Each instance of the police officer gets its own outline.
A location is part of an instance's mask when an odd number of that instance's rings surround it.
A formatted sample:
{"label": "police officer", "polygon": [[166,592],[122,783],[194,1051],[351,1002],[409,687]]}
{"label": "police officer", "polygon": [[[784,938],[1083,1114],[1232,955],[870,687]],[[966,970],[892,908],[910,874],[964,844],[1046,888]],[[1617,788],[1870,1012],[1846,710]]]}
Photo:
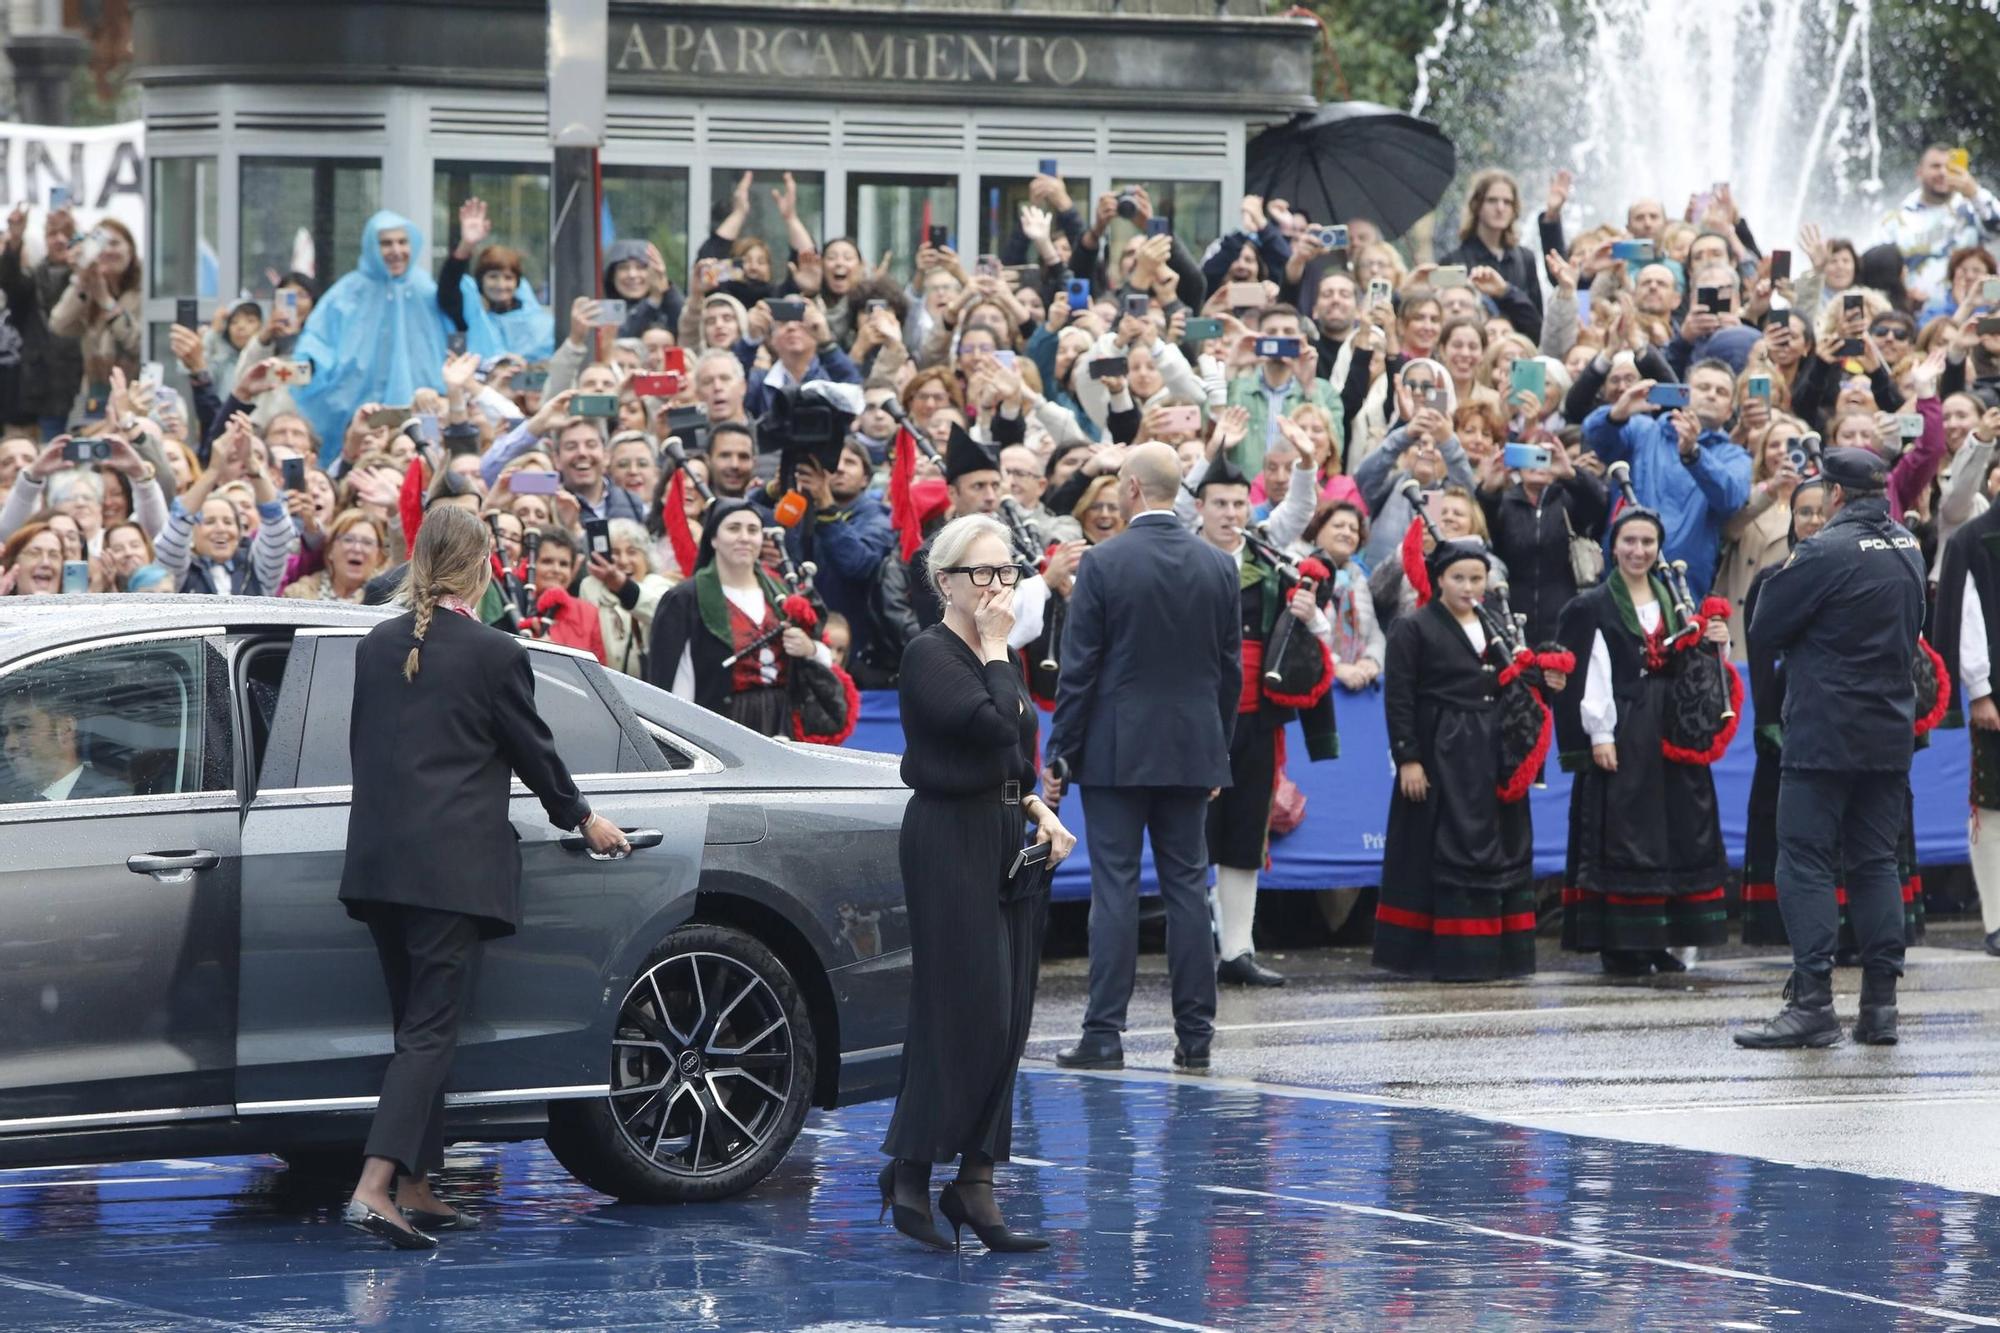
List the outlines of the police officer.
{"label": "police officer", "polygon": [[1788,686],[1783,715],[1784,746],[1777,816],[1779,906],[1795,956],[1784,1009],[1771,1021],[1733,1034],[1739,1046],[1766,1049],[1831,1046],[1841,1037],[1830,988],[1838,925],[1835,884],[1845,853],[1847,905],[1864,967],[1860,1016],[1852,1032],[1857,1043],[1894,1044],[1896,1037],[1895,988],[1903,963],[1904,926],[1895,852],[1907,805],[1915,713],[1912,667],[1925,602],[1925,572],[1918,541],[1889,514],[1885,494],[1889,464],[1867,449],[1837,449],[1824,456],[1830,521],[1768,579],[1749,631],[1752,652],[1784,656]]}

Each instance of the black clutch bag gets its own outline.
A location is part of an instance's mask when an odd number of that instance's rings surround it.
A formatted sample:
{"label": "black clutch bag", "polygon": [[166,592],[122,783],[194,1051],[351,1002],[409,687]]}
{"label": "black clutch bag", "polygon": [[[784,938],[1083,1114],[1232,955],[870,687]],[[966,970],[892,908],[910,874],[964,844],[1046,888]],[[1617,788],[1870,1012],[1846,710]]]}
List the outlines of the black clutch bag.
{"label": "black clutch bag", "polygon": [[1011,902],[1047,893],[1053,868],[1049,859],[1051,844],[1044,842],[1024,846],[1011,864],[1002,886],[1000,895],[1003,902]]}

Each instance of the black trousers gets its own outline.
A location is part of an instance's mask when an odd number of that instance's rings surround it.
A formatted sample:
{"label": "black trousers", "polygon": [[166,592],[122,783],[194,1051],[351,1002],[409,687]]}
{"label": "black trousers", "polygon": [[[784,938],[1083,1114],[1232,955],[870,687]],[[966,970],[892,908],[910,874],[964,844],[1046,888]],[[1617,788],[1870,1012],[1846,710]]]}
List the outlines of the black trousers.
{"label": "black trousers", "polygon": [[1175,1030],[1182,1044],[1205,1047],[1212,1035],[1216,1003],[1215,953],[1207,900],[1206,788],[1085,786],[1081,788],[1092,880],[1089,919],[1089,997],[1082,1029],[1087,1037],[1117,1037],[1123,1032],[1136,974],[1139,886],[1142,843],[1149,835],[1167,921],[1167,951]]}
{"label": "black trousers", "polygon": [[1909,798],[1906,772],[1839,772],[1784,768],[1778,797],[1776,887],[1779,906],[1798,971],[1819,976],[1830,976],[1840,928],[1835,882],[1844,874],[1848,913],[1864,969],[1902,975],[1905,945],[1904,916],[1896,853]]}
{"label": "black trousers", "polygon": [[383,903],[371,909],[367,919],[387,983],[395,1032],[395,1046],[366,1144],[365,1155],[393,1160],[405,1174],[420,1175],[440,1168],[443,1160],[444,1090],[455,1051],[457,1033],[481,939],[476,919],[465,914]]}

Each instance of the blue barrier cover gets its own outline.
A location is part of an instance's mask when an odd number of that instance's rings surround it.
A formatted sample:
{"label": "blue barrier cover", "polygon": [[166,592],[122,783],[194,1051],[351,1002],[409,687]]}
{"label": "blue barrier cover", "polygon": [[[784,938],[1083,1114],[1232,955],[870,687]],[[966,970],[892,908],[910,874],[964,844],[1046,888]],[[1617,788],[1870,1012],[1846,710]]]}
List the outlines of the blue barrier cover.
{"label": "blue barrier cover", "polygon": [[[1305,820],[1294,832],[1271,843],[1271,864],[1259,881],[1264,887],[1301,890],[1378,884],[1390,796],[1394,779],[1379,688],[1356,693],[1335,690],[1342,758],[1319,763],[1308,762],[1296,727],[1289,728],[1287,772],[1307,799]],[[1918,855],[1925,866],[1966,862],[1970,747],[1965,730],[1938,730],[1917,757],[1912,771]],[[1756,724],[1747,696],[1738,731],[1728,751],[1713,767],[1725,841],[1732,867],[1742,865],[1747,802],[1755,758],[1751,739]],[[1546,787],[1530,793],[1537,875],[1560,875],[1565,857],[1570,780],[1550,758]],[[895,692],[865,691],[860,718],[849,747],[900,754],[904,742]],[[1080,798],[1070,795],[1059,812],[1064,823],[1080,840],[1075,853],[1055,872],[1053,893],[1056,900],[1081,900],[1089,897],[1089,864]],[[1157,892],[1149,847],[1141,861],[1144,892]]]}

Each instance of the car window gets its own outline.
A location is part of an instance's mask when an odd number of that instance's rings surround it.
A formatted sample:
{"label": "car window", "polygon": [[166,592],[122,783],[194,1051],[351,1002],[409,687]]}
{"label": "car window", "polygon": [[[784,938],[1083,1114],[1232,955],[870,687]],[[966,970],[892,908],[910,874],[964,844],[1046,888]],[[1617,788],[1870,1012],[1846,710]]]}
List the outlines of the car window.
{"label": "car window", "polygon": [[[610,679],[625,701],[638,717],[643,728],[655,744],[667,768],[675,772],[690,769],[696,766],[694,751],[679,740],[660,718],[671,696],[644,681],[619,673],[612,673]],[[635,756],[627,756],[635,770],[642,771],[649,766]]]}
{"label": "car window", "polygon": [[0,798],[9,804],[129,796],[160,796],[229,789],[232,785],[226,677],[218,655],[201,639],[177,639],[90,648],[35,664],[0,678]]}
{"label": "car window", "polygon": [[[620,725],[584,677],[579,661],[567,655],[531,650],[537,709],[555,737],[558,752],[573,776],[619,772]],[[354,654],[359,638],[331,635],[320,641],[315,656],[297,785],[302,787],[346,785],[351,779],[348,745],[348,716],[354,688]]]}

